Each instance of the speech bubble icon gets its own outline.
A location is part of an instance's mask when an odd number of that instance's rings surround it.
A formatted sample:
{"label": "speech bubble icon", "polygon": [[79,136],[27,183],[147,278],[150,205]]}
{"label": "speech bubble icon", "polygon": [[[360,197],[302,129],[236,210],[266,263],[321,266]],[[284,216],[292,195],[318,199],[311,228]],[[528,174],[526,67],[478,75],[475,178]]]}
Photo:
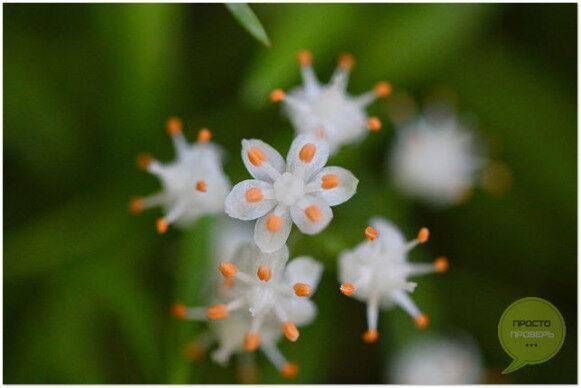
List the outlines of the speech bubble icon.
{"label": "speech bubble icon", "polygon": [[498,330],[499,339],[504,350],[513,359],[510,364],[501,374],[505,374],[513,372],[527,365],[539,364],[547,361],[556,355],[561,348],[565,339],[566,327],[562,316],[556,307],[546,300],[535,297],[526,297],[513,302],[504,312],[500,319]]}

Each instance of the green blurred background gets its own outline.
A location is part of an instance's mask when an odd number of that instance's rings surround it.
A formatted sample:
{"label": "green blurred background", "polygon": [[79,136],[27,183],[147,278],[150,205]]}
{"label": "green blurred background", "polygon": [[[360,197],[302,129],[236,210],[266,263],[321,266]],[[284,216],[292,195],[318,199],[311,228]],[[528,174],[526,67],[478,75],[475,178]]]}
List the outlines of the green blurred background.
{"label": "green blurred background", "polygon": [[[478,189],[468,203],[446,210],[433,210],[400,197],[385,178],[384,156],[394,137],[385,102],[375,103],[369,111],[386,122],[380,134],[368,136],[362,145],[346,147],[330,161],[352,170],[361,180],[356,197],[336,209],[333,224],[317,237],[293,233],[289,243],[293,257],[308,253],[325,263],[326,271],[314,300],[321,310],[315,322],[304,329],[299,343],[280,342],[285,355],[301,365],[297,383],[379,383],[390,380],[383,365],[417,333],[410,319],[399,309],[382,314],[380,344],[370,347],[359,340],[365,325],[365,306],[337,293],[336,256],[341,249],[358,244],[370,215],[383,215],[401,225],[410,238],[422,224],[430,227],[433,237],[428,245],[413,252],[412,259],[428,261],[437,254],[447,254],[452,268],[446,275],[423,277],[413,299],[433,318],[428,333],[445,333],[459,329],[472,334],[481,347],[490,382],[537,383],[575,383],[577,366],[576,159],[577,5],[478,5],[318,4],[253,5],[273,44],[268,50],[242,29],[222,5],[150,4],[5,5],[4,10],[4,383],[125,383],[236,382],[234,368],[222,369],[208,359],[192,365],[182,357],[182,346],[204,326],[172,320],[168,308],[175,299],[200,304],[195,282],[207,261],[208,218],[186,231],[171,230],[167,235],[157,235],[154,226],[158,208],[134,217],[127,212],[128,198],[156,191],[158,181],[135,167],[135,155],[148,150],[165,162],[173,157],[171,142],[163,128],[168,115],[183,117],[190,140],[201,126],[210,127],[229,155],[225,167],[233,183],[248,177],[238,156],[241,138],[259,137],[285,153],[293,136],[291,125],[266,98],[272,88],[294,86],[300,79],[294,53],[303,47],[313,51],[316,71],[324,81],[329,78],[339,52],[351,51],[357,59],[349,90],[358,95],[383,78],[421,100],[435,86],[444,85],[457,91],[461,111],[475,114],[483,136],[493,143],[493,156],[511,167],[514,183],[509,192],[498,197]],[[567,325],[567,338],[561,352],[547,364],[526,367],[504,378],[499,373],[510,362],[497,340],[498,319],[508,304],[523,296],[545,297],[562,311]],[[284,382],[261,355],[261,382]]]}

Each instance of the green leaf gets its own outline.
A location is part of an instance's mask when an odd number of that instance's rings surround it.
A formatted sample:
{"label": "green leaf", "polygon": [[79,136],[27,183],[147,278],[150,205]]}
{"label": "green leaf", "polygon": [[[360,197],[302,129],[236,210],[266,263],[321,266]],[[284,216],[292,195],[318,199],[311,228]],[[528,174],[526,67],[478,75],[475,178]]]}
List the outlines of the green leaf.
{"label": "green leaf", "polygon": [[225,5],[239,23],[256,39],[268,47],[272,46],[269,38],[260,21],[250,7],[244,3],[227,3]]}

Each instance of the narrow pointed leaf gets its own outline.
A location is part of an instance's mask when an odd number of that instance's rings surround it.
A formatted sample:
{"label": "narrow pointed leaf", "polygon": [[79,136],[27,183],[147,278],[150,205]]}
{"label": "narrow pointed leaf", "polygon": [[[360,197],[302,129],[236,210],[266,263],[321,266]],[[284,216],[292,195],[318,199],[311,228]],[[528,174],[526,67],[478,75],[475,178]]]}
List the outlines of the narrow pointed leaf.
{"label": "narrow pointed leaf", "polygon": [[248,5],[244,3],[228,3],[224,5],[232,14],[237,21],[256,39],[268,47],[272,46],[270,40],[260,21],[256,15]]}

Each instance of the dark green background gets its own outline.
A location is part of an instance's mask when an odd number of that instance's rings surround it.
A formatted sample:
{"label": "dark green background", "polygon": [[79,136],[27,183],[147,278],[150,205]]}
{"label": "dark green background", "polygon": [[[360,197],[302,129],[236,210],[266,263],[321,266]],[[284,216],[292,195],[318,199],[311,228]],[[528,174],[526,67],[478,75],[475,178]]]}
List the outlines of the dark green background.
{"label": "dark green background", "polygon": [[[364,305],[337,294],[336,255],[341,249],[358,244],[370,215],[384,215],[401,225],[410,239],[422,224],[433,230],[430,244],[413,252],[412,259],[428,261],[437,254],[446,254],[452,263],[449,274],[422,278],[413,299],[432,317],[431,333],[461,330],[474,334],[484,354],[489,382],[540,383],[575,383],[577,367],[576,154],[576,5],[396,5],[253,5],[272,41],[273,49],[266,49],[243,30],[222,5],[118,5],[104,4],[58,5],[4,5],[4,383],[110,383],[235,382],[233,367],[225,371],[208,360],[191,366],[182,359],[180,347],[201,327],[171,319],[168,306],[177,298],[199,304],[194,281],[205,264],[208,219],[186,232],[173,230],[160,237],[153,228],[158,209],[133,217],[127,213],[127,198],[155,191],[159,182],[135,168],[135,156],[146,149],[165,161],[172,158],[171,142],[163,128],[169,114],[183,117],[190,140],[201,126],[208,126],[229,154],[225,168],[234,183],[248,177],[238,156],[241,137],[260,137],[285,153],[293,135],[290,125],[268,101],[267,92],[276,87],[287,88],[300,82],[295,52],[303,47],[313,50],[317,72],[327,80],[341,51],[350,51],[358,58],[349,91],[361,93],[383,78],[421,100],[435,86],[445,85],[457,91],[461,111],[473,113],[496,158],[508,164],[514,175],[513,188],[501,198],[477,189],[469,203],[447,210],[436,210],[410,202],[393,192],[382,161],[394,135],[385,102],[375,103],[369,111],[385,121],[384,129],[358,146],[346,147],[330,161],[350,169],[361,179],[358,192],[350,202],[336,208],[333,224],[319,236],[305,236],[295,231],[288,242],[294,256],[309,253],[325,263],[326,273],[314,299],[321,311],[314,324],[304,329],[299,343],[280,342],[285,354],[302,365],[298,383],[378,383],[390,378],[384,374],[384,363],[417,332],[409,318],[399,309],[382,315],[380,344],[373,346],[362,344],[359,337],[365,326]],[[563,350],[546,364],[523,368],[502,381],[499,373],[510,361],[496,337],[498,320],[508,304],[523,296],[544,297],[560,309],[568,327]],[[283,382],[261,356],[262,382]]]}

